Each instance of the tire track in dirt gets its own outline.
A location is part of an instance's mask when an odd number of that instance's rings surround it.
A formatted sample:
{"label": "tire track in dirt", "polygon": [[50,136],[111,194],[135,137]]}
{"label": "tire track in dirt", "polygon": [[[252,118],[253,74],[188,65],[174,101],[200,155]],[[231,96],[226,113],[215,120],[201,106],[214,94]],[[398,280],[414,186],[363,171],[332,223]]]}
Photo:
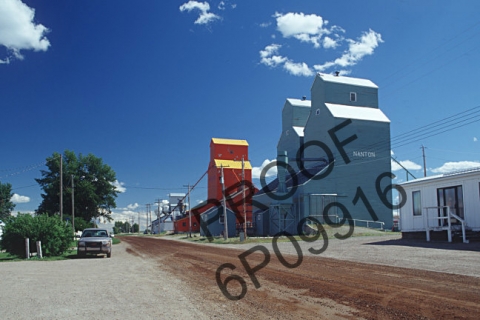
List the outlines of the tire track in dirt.
{"label": "tire track in dirt", "polygon": [[[281,319],[291,318],[318,319],[356,319],[360,317],[370,319],[478,319],[480,312],[480,278],[410,269],[352,262],[318,257],[304,257],[303,263],[295,269],[288,269],[281,264],[272,252],[269,265],[255,273],[261,285],[259,289],[255,288],[237,256],[244,251],[234,249],[194,244],[185,242],[143,237],[122,237],[134,250],[147,258],[158,260],[158,267],[189,284],[192,289],[193,299],[207,309],[213,307],[221,307],[232,310],[242,318],[253,319],[258,318]],[[215,274],[218,267],[225,263],[233,263],[237,268],[232,271],[226,270],[222,272],[222,280],[231,273],[243,277],[247,284],[247,292],[244,298],[238,301],[231,301],[225,298],[216,283]],[[248,263],[253,267],[261,263],[264,258],[263,254],[252,254],[247,257]],[[231,294],[241,293],[240,285],[233,281],[228,284],[228,289]],[[297,257],[284,255],[292,263]]]}

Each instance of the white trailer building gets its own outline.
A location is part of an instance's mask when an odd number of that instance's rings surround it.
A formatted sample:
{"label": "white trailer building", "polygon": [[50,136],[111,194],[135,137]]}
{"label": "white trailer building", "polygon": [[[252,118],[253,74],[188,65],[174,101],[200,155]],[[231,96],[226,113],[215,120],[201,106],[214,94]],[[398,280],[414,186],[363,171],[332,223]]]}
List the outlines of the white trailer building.
{"label": "white trailer building", "polygon": [[426,237],[427,241],[431,239],[446,239],[451,242],[453,237],[457,234],[465,243],[470,238],[478,237],[480,229],[480,167],[475,169],[467,170],[417,179],[399,184],[405,189],[406,200],[403,206],[399,209],[400,215],[400,227],[404,238],[413,238]]}

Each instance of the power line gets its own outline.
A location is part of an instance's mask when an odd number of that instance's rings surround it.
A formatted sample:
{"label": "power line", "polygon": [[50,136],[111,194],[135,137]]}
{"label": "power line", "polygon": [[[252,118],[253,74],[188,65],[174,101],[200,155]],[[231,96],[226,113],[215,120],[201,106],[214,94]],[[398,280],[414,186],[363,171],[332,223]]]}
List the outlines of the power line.
{"label": "power line", "polygon": [[[122,186],[126,188],[137,189],[154,190],[165,190],[169,191],[174,190],[184,190],[184,187],[171,188],[161,187],[139,187],[124,185]],[[206,187],[195,187],[198,189],[204,189],[208,187]]]}
{"label": "power line", "polygon": [[469,125],[470,124],[480,121],[480,106],[479,106],[463,111],[428,124],[406,132],[390,139],[386,139],[365,147],[375,149],[379,151],[384,151],[388,146],[391,149],[397,148],[428,138]]}
{"label": "power line", "polygon": [[[418,73],[419,68],[425,67],[426,65],[431,63],[439,58],[443,55],[457,48],[462,44],[466,42],[476,43],[470,40],[479,34],[480,32],[476,32],[463,40],[458,36],[466,33],[480,24],[480,22],[478,22],[473,25],[456,34],[448,40],[442,42],[442,44],[436,47],[428,52],[423,56],[415,60],[411,63],[404,66],[402,68],[386,77],[385,80],[387,80],[402,72],[418,63],[422,63],[420,67],[416,67],[412,70],[407,72],[403,75],[398,77],[392,82],[386,84],[383,88],[387,88],[396,82],[400,79],[405,77],[414,72]],[[441,66],[427,72],[414,79],[405,85],[394,91],[397,91],[402,88],[409,85],[414,82],[426,76],[448,64],[452,61],[459,59],[458,55],[456,58],[448,61]],[[438,50],[454,40],[459,40],[450,47],[443,51]],[[466,52],[472,51],[475,47]],[[425,62],[422,62],[426,59],[429,59]],[[433,54],[437,55],[432,58]],[[465,51],[461,54],[464,55]]]}
{"label": "power line", "polygon": [[19,175],[33,170],[46,164],[45,160],[44,162],[31,165],[27,166],[9,169],[4,169],[0,170],[0,172],[10,172],[12,173],[7,173],[2,176],[0,176],[0,179],[2,179],[13,176]]}
{"label": "power line", "polygon": [[36,186],[38,186],[38,184],[35,184],[33,185],[24,186],[20,187],[12,188],[12,190],[14,190],[33,187]]}

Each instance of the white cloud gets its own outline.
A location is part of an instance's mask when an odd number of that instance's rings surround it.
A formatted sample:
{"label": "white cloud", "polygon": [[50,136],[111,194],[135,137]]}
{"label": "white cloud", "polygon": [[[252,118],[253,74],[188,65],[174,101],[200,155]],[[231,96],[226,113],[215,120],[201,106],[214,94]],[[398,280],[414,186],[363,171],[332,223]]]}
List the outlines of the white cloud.
{"label": "white cloud", "polygon": [[380,34],[370,29],[368,32],[364,32],[362,36],[356,41],[349,39],[345,40],[350,43],[348,50],[339,58],[333,61],[327,62],[321,65],[315,65],[314,68],[318,71],[323,71],[334,66],[349,67],[355,65],[362,60],[364,56],[373,54],[375,48],[383,41]]}
{"label": "white cloud", "polygon": [[296,76],[311,76],[314,74],[305,62],[300,63],[296,63],[292,61],[288,60],[289,59],[277,54],[282,45],[272,44],[265,47],[265,49],[259,52],[261,58],[260,62],[265,65],[274,68],[280,65],[283,65],[283,68],[289,73]]}
{"label": "white cloud", "polygon": [[338,41],[331,38],[327,36],[323,38],[323,47],[328,49],[329,48],[335,48],[339,45]]}
{"label": "white cloud", "polygon": [[[217,7],[218,9],[223,11],[226,10],[228,5],[227,4],[228,0],[225,2],[226,1],[220,1],[220,2]],[[230,4],[230,7],[233,9],[235,9],[237,5],[235,4]]]}
{"label": "white cloud", "polygon": [[269,27],[271,24],[271,22],[267,22],[265,23],[261,23],[259,26],[263,28]]}
{"label": "white cloud", "polygon": [[[402,160],[404,161],[399,161],[402,166],[409,170],[418,170],[422,169],[422,166],[410,160]],[[402,167],[392,160],[391,163],[392,171],[395,171],[404,170]]]}
{"label": "white cloud", "polygon": [[217,19],[220,19],[220,17],[210,12],[207,12],[210,10],[210,6],[208,2],[189,1],[186,3],[182,4],[179,8],[181,12],[186,11],[199,10],[200,14],[196,21],[193,23],[198,24],[207,24]]}
{"label": "white cloud", "polygon": [[290,61],[286,61],[284,65],[284,69],[285,69],[291,74],[297,76],[312,76],[314,73],[308,66],[306,63],[295,63]]}
{"label": "white cloud", "polygon": [[[309,68],[307,62],[295,62],[287,56],[283,56],[278,52],[282,45],[270,45],[260,52],[262,63],[270,67],[275,67],[282,66],[288,72],[293,75],[300,76],[311,76],[315,74],[314,70],[320,72],[324,72],[328,69],[335,67],[340,67],[342,75],[347,75],[352,72],[347,67],[352,67],[368,55],[372,55],[376,47],[383,41],[380,34],[370,29],[368,32],[363,32],[361,36],[356,40],[348,39],[344,37],[345,30],[338,26],[327,27],[328,21],[319,15],[289,12],[285,14],[277,13],[273,14],[276,21],[277,29],[284,38],[293,38],[306,43],[311,43],[314,48],[335,49],[344,44],[348,45],[339,58],[319,64],[315,64],[313,68]],[[260,26],[264,28],[271,24],[263,23]],[[270,47],[271,51],[266,49]]]}
{"label": "white cloud", "polygon": [[322,27],[328,22],[324,22],[323,18],[314,14],[308,15],[301,13],[288,13],[283,15],[281,14],[277,13],[273,16],[276,17],[278,31],[280,31],[285,38],[293,37],[303,42],[311,42],[317,49],[320,45],[319,41],[323,34],[329,33],[329,30]]}
{"label": "white cloud", "polygon": [[476,161],[460,161],[456,162],[447,162],[440,167],[429,170],[434,173],[447,173],[455,171],[471,169],[480,167],[480,162]]}
{"label": "white cloud", "polygon": [[49,48],[50,44],[49,40],[45,36],[49,30],[41,24],[34,24],[35,10],[18,0],[2,0],[0,3],[0,45],[4,46],[8,49],[10,56],[0,60],[0,64],[9,63],[13,57],[22,61],[23,57],[19,50],[24,50],[45,51]]}
{"label": "white cloud", "polygon": [[125,184],[122,182],[117,181],[119,180],[114,180],[116,181],[111,184],[115,187],[116,192],[123,193],[127,190],[126,189],[123,185]]}
{"label": "white cloud", "polygon": [[26,203],[30,202],[30,198],[27,196],[23,196],[15,193],[11,198],[11,202],[16,203],[14,204]]}
{"label": "white cloud", "polygon": [[352,70],[339,70],[338,73],[339,71],[339,75],[343,76],[347,76],[347,75],[351,74]]}
{"label": "white cloud", "polygon": [[133,203],[135,204],[131,204],[127,205],[127,209],[130,210],[134,210],[138,208],[139,206],[139,204],[137,203]]}
{"label": "white cloud", "polygon": [[287,60],[287,58],[277,55],[278,51],[281,47],[281,45],[276,44],[273,44],[266,46],[264,50],[262,50],[258,53],[260,53],[261,60],[260,62],[270,67],[275,67],[283,63]]}
{"label": "white cloud", "polygon": [[[271,160],[267,159],[266,158],[260,167],[253,167],[252,170],[252,178],[255,179],[260,179],[261,171],[262,173],[263,168],[275,160]],[[276,176],[277,174],[277,168],[276,166],[272,166],[267,172],[266,171],[265,178],[267,177]]]}
{"label": "white cloud", "polygon": [[477,137],[473,137],[473,141],[476,142],[478,141]]}

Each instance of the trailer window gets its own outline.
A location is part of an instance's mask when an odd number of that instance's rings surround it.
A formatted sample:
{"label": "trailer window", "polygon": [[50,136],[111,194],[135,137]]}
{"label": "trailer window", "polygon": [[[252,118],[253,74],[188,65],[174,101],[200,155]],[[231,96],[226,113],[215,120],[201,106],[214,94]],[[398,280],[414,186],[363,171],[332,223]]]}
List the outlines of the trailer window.
{"label": "trailer window", "polygon": [[421,196],[420,191],[414,191],[412,192],[413,206],[413,215],[415,216],[419,216],[422,214],[421,203]]}

